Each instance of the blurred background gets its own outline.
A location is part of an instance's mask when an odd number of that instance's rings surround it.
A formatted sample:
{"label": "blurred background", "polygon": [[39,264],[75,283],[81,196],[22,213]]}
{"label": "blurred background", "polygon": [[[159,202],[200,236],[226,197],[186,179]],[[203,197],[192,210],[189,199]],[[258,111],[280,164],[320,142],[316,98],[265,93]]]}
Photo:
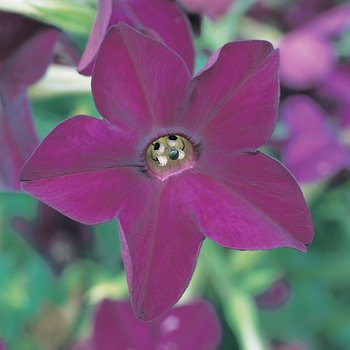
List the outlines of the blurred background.
{"label": "blurred background", "polygon": [[[214,304],[222,329],[222,338],[218,350],[350,350],[350,59],[350,2],[345,0],[227,0],[219,10],[216,6],[192,7],[185,1],[179,1],[178,6],[190,22],[196,55],[195,71],[199,70],[213,51],[230,41],[257,39],[270,41],[281,50],[281,99],[279,121],[269,143],[262,151],[275,157],[287,166],[301,185],[312,214],[316,235],[307,253],[282,248],[271,251],[245,252],[224,249],[206,240],[201,251],[196,272],[180,304],[201,296]],[[24,193],[3,188],[0,194],[0,336],[11,350],[68,350],[91,333],[93,309],[105,298],[119,299],[128,297],[116,221],[94,226],[85,226],[69,219]],[[100,117],[93,104],[90,89],[90,78],[77,73],[76,66],[85,47],[96,15],[97,4],[96,0],[0,0],[0,10],[18,13],[59,28],[62,35],[56,50],[54,62],[50,64],[43,78],[27,88],[36,130],[41,139],[60,122],[73,115],[84,114]]]}

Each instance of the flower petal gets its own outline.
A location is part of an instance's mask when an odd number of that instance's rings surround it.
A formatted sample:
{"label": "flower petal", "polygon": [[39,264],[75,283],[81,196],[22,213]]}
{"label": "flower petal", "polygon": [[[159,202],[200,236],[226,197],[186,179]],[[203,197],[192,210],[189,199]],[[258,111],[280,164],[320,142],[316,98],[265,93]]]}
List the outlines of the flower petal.
{"label": "flower petal", "polygon": [[180,55],[185,62],[191,75],[194,69],[194,50],[191,35],[189,22],[182,12],[178,8],[174,2],[161,0],[130,0],[130,6],[139,19],[140,23],[138,29],[145,32],[148,35],[163,42],[171,49]]}
{"label": "flower petal", "polygon": [[84,75],[90,76],[92,73],[94,62],[95,57],[102,41],[110,24],[110,20],[112,13],[112,0],[98,0],[98,4],[97,15],[85,49],[80,61],[77,67],[78,72]]}
{"label": "flower petal", "polygon": [[182,59],[163,44],[139,33],[121,22],[118,26],[111,27],[101,45],[100,50],[95,62],[95,66],[92,78],[92,90],[95,104],[101,115],[109,120],[112,124],[121,125],[126,129],[132,129],[135,134],[144,136],[151,131],[155,131],[160,127],[166,127],[175,121],[188,94],[190,76],[187,68]]}
{"label": "flower petal", "polygon": [[5,63],[1,70],[0,79],[1,84],[5,85],[22,84],[29,85],[33,84],[43,76],[48,66],[51,62],[54,54],[53,47],[59,36],[59,30],[49,28],[40,30],[18,48]]}
{"label": "flower petal", "polygon": [[221,332],[219,322],[214,309],[209,303],[203,300],[196,300],[190,303],[175,307],[168,311],[157,319],[150,322],[141,322],[134,317],[129,300],[119,300],[113,301],[105,299],[99,306],[95,314],[93,341],[94,349],[170,349],[169,344],[174,348],[184,350],[213,350],[218,346]]}
{"label": "flower petal", "polygon": [[0,106],[0,190],[21,191],[19,176],[20,170],[23,165],[37,146],[39,142],[33,123],[29,102],[27,98],[25,88],[21,87],[13,87],[10,92],[3,90],[0,83],[0,98],[1,96]]}
{"label": "flower petal", "polygon": [[129,300],[115,300],[115,301],[104,299],[95,312],[92,342],[94,350],[105,349],[152,349],[153,341],[153,330],[152,323],[148,323],[140,322],[133,314],[130,302]]}
{"label": "flower petal", "polygon": [[327,117],[318,104],[306,96],[300,95],[296,95],[284,101],[281,107],[281,117],[287,125],[291,134],[283,152],[283,160],[286,165],[301,183],[313,182],[328,177],[343,168],[350,165],[350,155],[347,149],[338,142],[338,137],[327,122]]}
{"label": "flower petal", "polygon": [[122,253],[133,307],[136,317],[146,321],[157,317],[177,302],[189,283],[195,268],[200,248],[204,237],[200,232],[193,216],[186,210],[186,206],[178,206],[179,198],[183,195],[173,183],[177,181],[176,177],[171,177],[166,181],[155,181],[155,187],[145,189],[142,202],[137,198],[130,199],[129,204],[125,206],[118,216],[120,220],[120,236],[122,244]]}
{"label": "flower petal", "polygon": [[182,192],[186,194],[184,200],[188,208],[196,217],[203,233],[209,238],[222,245],[233,249],[252,250],[271,249],[279,247],[291,247],[302,251],[306,250],[304,244],[308,244],[312,240],[313,234],[311,217],[301,191],[295,180],[285,168],[277,161],[259,152],[237,156],[224,166],[219,167],[219,161],[210,165],[197,161],[198,172],[194,171],[188,172],[182,182]]}
{"label": "flower petal", "polygon": [[272,132],[277,119],[278,93],[278,51],[274,51],[270,43],[263,41],[246,41],[227,44],[221,48],[220,54],[215,53],[215,58],[201,74],[195,78],[196,85],[191,98],[192,104],[183,121],[187,127],[201,143],[204,149],[211,149],[217,152],[223,152],[234,151],[245,148],[256,148],[266,143]]}
{"label": "flower petal", "polygon": [[142,187],[144,184],[142,179],[147,182],[150,178],[141,174],[142,167],[138,159],[138,155],[132,143],[134,140],[107,121],[85,116],[75,116],[61,123],[45,138],[25,165],[21,172],[22,188],[34,196],[75,220],[89,224],[93,224],[113,219],[119,207],[123,204],[123,195],[135,181]]}
{"label": "flower petal", "polygon": [[194,68],[194,50],[192,42],[190,27],[187,19],[177,7],[174,2],[161,0],[132,0],[126,1],[114,0],[99,0],[97,16],[86,48],[81,61],[78,67],[78,71],[85,75],[91,75],[93,66],[94,60],[107,29],[121,21],[159,41],[163,42],[170,48],[179,54],[183,59],[187,65],[190,72],[192,73]]}
{"label": "flower petal", "polygon": [[281,82],[285,85],[293,89],[308,89],[315,86],[330,74],[336,62],[336,54],[335,49],[329,41],[319,37],[305,30],[296,30],[285,36],[279,46],[281,53],[281,68],[280,72]]}
{"label": "flower petal", "polygon": [[189,304],[185,304],[181,306],[175,307],[170,310],[165,314],[160,317],[159,321],[162,332],[162,336],[160,340],[160,344],[174,344],[177,349],[190,350],[194,349],[203,350],[210,350],[217,349],[220,342],[221,334],[220,324],[214,309],[209,303],[202,300],[197,300]]}
{"label": "flower petal", "polygon": [[307,30],[312,33],[319,38],[330,39],[334,38],[338,36],[348,28],[350,23],[350,4],[344,4],[342,5],[336,6],[329,10],[323,12],[312,21],[303,26]]}

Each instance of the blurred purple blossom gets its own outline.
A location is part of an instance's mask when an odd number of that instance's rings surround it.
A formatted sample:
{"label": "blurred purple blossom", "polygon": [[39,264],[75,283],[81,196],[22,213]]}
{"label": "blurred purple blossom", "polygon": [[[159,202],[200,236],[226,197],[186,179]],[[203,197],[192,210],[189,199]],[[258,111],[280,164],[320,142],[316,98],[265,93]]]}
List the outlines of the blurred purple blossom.
{"label": "blurred purple blossom", "polygon": [[305,95],[294,95],[285,100],[281,105],[281,118],[286,124],[289,130],[289,138],[284,147],[283,154],[282,154],[284,162],[300,183],[310,183],[324,179],[334,174],[342,169],[350,167],[350,153],[348,147],[350,141],[349,129],[337,127],[335,121],[332,123],[325,112],[319,104]]}
{"label": "blurred purple blossom", "polygon": [[334,106],[333,110],[331,110],[331,113],[336,115],[339,120],[340,126],[345,128],[350,126],[350,65],[338,65],[331,75],[324,81],[318,86],[317,91],[318,96],[321,101],[325,100]]}
{"label": "blurred purple blossom", "polygon": [[172,308],[157,319],[149,322],[143,322],[135,319],[129,300],[118,300],[114,301],[105,299],[98,306],[95,312],[93,329],[91,337],[87,340],[77,344],[73,350],[130,349],[141,350],[169,350],[173,349],[190,350],[213,350],[217,349],[221,338],[221,330],[219,321],[214,309],[208,302],[199,299],[187,304]]}
{"label": "blurred purple blossom", "polygon": [[53,47],[59,35],[57,30],[34,20],[24,17],[18,14],[4,12],[0,11],[0,160],[0,190],[20,191],[19,173],[20,169],[39,143],[33,123],[30,105],[27,96],[27,87],[41,78],[53,57]]}
{"label": "blurred purple blossom", "polygon": [[87,256],[92,246],[92,227],[88,226],[75,221],[65,216],[43,203],[39,203],[37,217],[34,221],[28,221],[19,217],[13,218],[13,225],[16,230],[21,233],[46,260],[56,274],[60,274],[64,267],[81,257]]}
{"label": "blurred purple blossom", "polygon": [[345,4],[333,8],[322,13],[286,34],[283,38],[279,45],[281,52],[281,66],[280,75],[282,83],[292,89],[308,89],[316,86],[331,75],[337,64],[337,56],[336,49],[332,41],[348,28],[350,27],[350,4]]}
{"label": "blurred purple blossom", "polygon": [[213,20],[217,20],[221,17],[230,9],[234,2],[234,0],[177,0],[179,4],[181,4],[188,12],[193,13],[199,14],[203,16],[207,16]]}
{"label": "blurred purple blossom", "polygon": [[0,350],[6,350],[7,348],[5,343],[1,338],[0,340]]}
{"label": "blurred purple blossom", "polygon": [[291,292],[290,286],[286,278],[280,278],[273,283],[266,291],[256,296],[255,299],[257,306],[261,309],[268,310],[278,308],[284,305],[289,299]]}
{"label": "blurred purple blossom", "polygon": [[177,7],[175,3],[171,1],[159,0],[99,0],[98,5],[98,13],[84,53],[78,67],[78,71],[82,74],[87,75],[91,75],[95,58],[102,40],[110,27],[117,24],[121,21],[131,26],[154,39],[164,43],[170,48],[179,54],[184,60],[191,74],[193,73],[194,65],[194,50],[192,42],[190,26],[188,19]]}
{"label": "blurred purple blossom", "polygon": [[256,150],[269,140],[277,119],[278,97],[278,52],[266,41],[253,41],[230,43],[224,46],[211,57],[206,65],[192,80],[184,61],[166,46],[121,23],[110,29],[101,45],[92,77],[92,91],[96,107],[105,119],[101,120],[83,115],[73,117],[59,124],[43,141],[23,168],[21,175],[24,190],[75,220],[88,224],[96,224],[118,217],[122,252],[133,308],[137,317],[146,320],[155,318],[178,301],[192,277],[203,240],[207,237],[221,245],[232,249],[251,250],[291,247],[303,251],[313,236],[311,217],[300,189],[292,176],[278,161]]}

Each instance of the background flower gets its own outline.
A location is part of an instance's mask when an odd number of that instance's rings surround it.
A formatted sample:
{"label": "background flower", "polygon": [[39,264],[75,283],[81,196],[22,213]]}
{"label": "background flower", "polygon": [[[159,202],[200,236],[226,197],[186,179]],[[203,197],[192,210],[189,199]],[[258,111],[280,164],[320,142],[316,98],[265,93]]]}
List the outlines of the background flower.
{"label": "background flower", "polygon": [[19,173],[20,169],[33,151],[39,142],[34,127],[26,90],[28,86],[34,83],[42,77],[53,56],[53,47],[60,33],[55,29],[36,21],[29,19],[17,14],[0,11],[0,119],[0,190],[20,191]]}
{"label": "background flower", "polygon": [[190,303],[176,307],[166,312],[156,320],[149,322],[141,322],[134,317],[129,300],[116,300],[114,301],[106,299],[101,302],[95,309],[93,330],[90,339],[83,341],[75,346],[73,350],[123,349],[131,348],[136,350],[173,349],[190,350],[194,348],[200,350],[212,350],[217,349],[220,342],[221,334],[220,324],[213,307],[207,302],[203,300],[195,300]]}
{"label": "background flower", "polygon": [[122,21],[156,40],[163,42],[180,55],[184,60],[192,74],[194,67],[194,51],[192,42],[189,22],[184,14],[177,8],[176,4],[171,1],[157,0],[132,0],[128,1],[118,0],[99,0],[98,5],[98,11],[94,26],[91,33],[85,50],[81,60],[78,66],[78,71],[85,75],[91,75],[94,61],[102,40],[105,34],[110,27],[117,24]]}
{"label": "background flower", "polygon": [[21,233],[48,262],[56,274],[60,274],[64,267],[85,256],[89,256],[89,252],[93,243],[92,240],[92,227],[84,225],[70,219],[43,203],[39,203],[38,208],[37,218],[31,222],[19,217],[14,217],[13,222],[14,228]]}

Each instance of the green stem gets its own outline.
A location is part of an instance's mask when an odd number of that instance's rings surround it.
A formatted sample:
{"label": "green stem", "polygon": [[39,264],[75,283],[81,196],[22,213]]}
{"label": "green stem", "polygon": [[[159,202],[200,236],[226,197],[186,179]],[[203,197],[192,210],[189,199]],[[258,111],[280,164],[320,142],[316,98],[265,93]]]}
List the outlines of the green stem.
{"label": "green stem", "polygon": [[211,242],[207,242],[206,249],[202,249],[200,261],[205,265],[208,276],[212,281],[218,295],[224,308],[225,316],[230,327],[237,337],[241,350],[267,350],[268,348],[261,331],[259,324],[258,310],[251,295],[240,289],[233,286],[231,281],[232,279],[232,274],[229,267],[230,265],[223,255],[220,247]]}

